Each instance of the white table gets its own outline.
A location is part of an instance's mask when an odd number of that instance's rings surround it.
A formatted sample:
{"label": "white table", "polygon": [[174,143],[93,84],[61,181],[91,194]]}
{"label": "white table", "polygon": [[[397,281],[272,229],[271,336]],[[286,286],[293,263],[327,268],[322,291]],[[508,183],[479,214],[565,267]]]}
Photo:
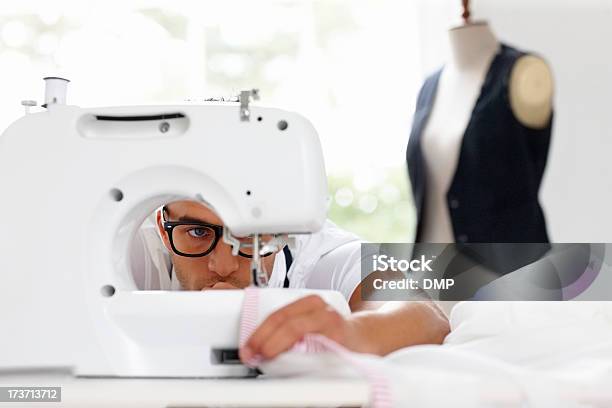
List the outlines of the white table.
{"label": "white table", "polygon": [[368,387],[364,381],[355,379],[322,378],[318,377],[272,378],[212,379],[154,379],[76,378],[60,373],[49,373],[45,374],[22,374],[0,375],[0,386],[23,387],[44,387],[49,386],[62,387],[61,403],[47,402],[30,402],[0,403],[0,408],[9,407],[23,408],[28,407],[76,407],[174,408],[245,407],[361,407],[366,405],[369,397]]}

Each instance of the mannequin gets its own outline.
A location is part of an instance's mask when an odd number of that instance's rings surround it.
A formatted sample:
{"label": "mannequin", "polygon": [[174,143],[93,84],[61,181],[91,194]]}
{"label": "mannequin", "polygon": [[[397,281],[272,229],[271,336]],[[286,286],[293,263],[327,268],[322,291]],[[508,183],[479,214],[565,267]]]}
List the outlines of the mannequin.
{"label": "mannequin", "polygon": [[[492,61],[500,49],[501,45],[486,22],[472,22],[470,16],[469,1],[463,0],[463,24],[448,30],[451,54],[450,59],[441,72],[432,109],[422,133],[422,149],[427,177],[427,187],[425,191],[425,204],[422,219],[421,242],[455,243],[455,237],[448,209],[460,204],[453,200],[447,201],[447,193],[456,170],[462,139]],[[553,81],[551,71],[544,60],[534,55],[522,55],[516,61],[511,71],[508,84],[508,96],[513,115],[523,126],[534,129],[539,129],[548,126],[552,113]]]}

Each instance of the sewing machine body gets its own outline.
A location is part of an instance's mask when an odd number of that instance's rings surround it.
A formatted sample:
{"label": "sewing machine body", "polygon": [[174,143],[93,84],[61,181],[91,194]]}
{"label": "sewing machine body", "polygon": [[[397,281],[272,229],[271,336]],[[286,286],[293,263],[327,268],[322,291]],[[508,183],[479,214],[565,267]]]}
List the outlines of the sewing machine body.
{"label": "sewing machine body", "polygon": [[[0,318],[3,334],[0,338],[0,371],[11,371],[67,368],[76,376],[163,377],[209,377],[250,375],[243,365],[219,362],[220,350],[237,348],[239,318],[243,291],[173,292],[137,291],[130,270],[129,254],[132,238],[146,216],[164,203],[183,198],[200,200],[211,205],[234,234],[271,233],[311,233],[320,229],[326,217],[327,189],[323,159],[318,137],[312,125],[300,115],[272,108],[250,107],[250,121],[240,120],[237,104],[214,104],[195,106],[149,106],[82,109],[76,106],[49,104],[46,111],[28,114],[16,121],[0,136],[0,262]],[[266,289],[280,306],[313,291]],[[349,309],[339,292],[316,291],[345,314]]]}

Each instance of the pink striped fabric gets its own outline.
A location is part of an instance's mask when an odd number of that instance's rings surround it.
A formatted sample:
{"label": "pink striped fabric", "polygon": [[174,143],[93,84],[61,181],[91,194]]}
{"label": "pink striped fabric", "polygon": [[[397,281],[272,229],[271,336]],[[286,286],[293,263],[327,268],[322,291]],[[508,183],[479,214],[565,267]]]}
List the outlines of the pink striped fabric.
{"label": "pink striped fabric", "polygon": [[[257,327],[258,314],[259,308],[259,292],[257,288],[253,287],[247,287],[245,290],[245,294],[243,304],[240,324],[239,337],[239,347],[243,347],[247,340],[253,333]],[[255,368],[262,360],[261,356],[257,355],[250,358],[250,360],[245,362],[248,367]]]}
{"label": "pink striped fabric", "polygon": [[[366,378],[369,384],[371,396],[370,407],[375,408],[390,408],[394,405],[388,378],[376,367],[361,358],[358,353],[354,353],[337,343],[320,334],[307,334],[302,340],[294,345],[290,352],[311,353],[331,352],[336,354],[352,365]],[[256,329],[259,315],[259,289],[255,287],[247,287],[245,291],[245,295],[242,312],[240,330],[239,344],[241,348]],[[258,354],[245,363],[248,367],[257,367],[263,359]]]}

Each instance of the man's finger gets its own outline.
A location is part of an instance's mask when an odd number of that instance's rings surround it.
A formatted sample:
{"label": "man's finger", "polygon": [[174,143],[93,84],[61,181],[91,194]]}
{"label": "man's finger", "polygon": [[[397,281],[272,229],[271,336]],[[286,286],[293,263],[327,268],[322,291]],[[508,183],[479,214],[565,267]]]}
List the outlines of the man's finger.
{"label": "man's finger", "polygon": [[330,308],[316,310],[309,313],[300,315],[288,320],[283,324],[268,338],[265,341],[255,353],[260,355],[265,359],[271,359],[288,350],[308,333],[317,333],[325,335],[334,340],[338,340],[342,331],[343,320],[339,314]]}

